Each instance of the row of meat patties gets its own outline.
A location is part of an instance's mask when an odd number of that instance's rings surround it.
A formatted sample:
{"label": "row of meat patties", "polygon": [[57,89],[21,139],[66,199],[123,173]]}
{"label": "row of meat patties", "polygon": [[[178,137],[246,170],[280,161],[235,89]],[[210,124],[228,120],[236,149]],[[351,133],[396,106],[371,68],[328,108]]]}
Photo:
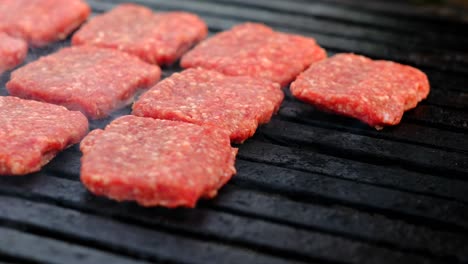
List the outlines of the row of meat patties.
{"label": "row of meat patties", "polygon": [[[0,175],[23,175],[38,171],[60,151],[79,142],[83,156],[81,160],[81,181],[93,193],[120,201],[133,200],[144,206],[193,207],[200,198],[211,198],[234,175],[237,150],[230,143],[241,143],[253,135],[260,124],[267,123],[278,110],[284,98],[282,87],[290,86],[292,95],[323,110],[356,118],[378,129],[399,123],[405,110],[413,108],[429,94],[429,84],[426,75],[415,68],[388,61],[375,61],[356,54],[339,54],[327,59],[327,54],[312,38],[275,31],[263,24],[244,23],[206,39],[208,26],[198,16],[184,12],[155,12],[145,7],[132,4],[124,4],[88,20],[72,37],[72,45],[14,70],[6,87],[11,96],[0,96]],[[7,14],[20,9],[25,16],[17,18],[0,17],[0,33],[14,41],[8,46],[22,49],[28,45],[43,45],[64,38],[87,18],[90,8],[82,1],[39,0],[27,1],[7,0],[0,10]],[[131,103],[141,89],[144,93],[133,103],[132,114],[115,119],[104,130],[98,129],[88,132],[88,119],[104,118],[114,111]],[[178,63],[185,69],[160,81],[161,66]],[[0,44],[0,55],[7,54]]]}

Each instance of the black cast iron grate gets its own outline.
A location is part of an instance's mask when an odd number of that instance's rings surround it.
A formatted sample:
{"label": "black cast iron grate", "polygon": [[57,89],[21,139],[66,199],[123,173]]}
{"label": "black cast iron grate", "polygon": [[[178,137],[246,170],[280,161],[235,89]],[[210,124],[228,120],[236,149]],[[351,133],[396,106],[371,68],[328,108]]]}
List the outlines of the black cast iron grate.
{"label": "black cast iron grate", "polygon": [[[442,12],[437,8],[419,8],[402,2],[325,0],[307,1],[257,0],[207,0],[201,1],[179,0],[139,0],[135,2],[160,10],[186,10],[202,15],[213,34],[245,21],[263,22],[279,30],[312,36],[332,54],[339,52],[354,52],[377,58],[394,60],[417,66],[429,74],[432,87],[431,96],[414,110],[406,113],[401,125],[378,132],[354,120],[322,113],[288,95],[277,117],[258,130],[254,138],[241,145],[237,163],[238,173],[213,201],[202,201],[195,210],[187,209],[141,208],[132,203],[118,203],[90,195],[79,182],[79,153],[77,145],[62,153],[40,172],[26,177],[0,178],[0,260],[11,263],[240,263],[468,263],[468,34],[459,11],[444,9],[451,17],[435,16]],[[30,49],[27,62],[70,44],[68,40],[42,49]],[[121,1],[105,1],[89,0],[95,14],[108,10]],[[127,107],[105,120],[91,122],[91,128],[103,127],[113,118],[131,112]],[[4,85],[10,74],[1,76],[0,95],[7,95]],[[173,67],[164,69],[165,77],[181,69]]]}

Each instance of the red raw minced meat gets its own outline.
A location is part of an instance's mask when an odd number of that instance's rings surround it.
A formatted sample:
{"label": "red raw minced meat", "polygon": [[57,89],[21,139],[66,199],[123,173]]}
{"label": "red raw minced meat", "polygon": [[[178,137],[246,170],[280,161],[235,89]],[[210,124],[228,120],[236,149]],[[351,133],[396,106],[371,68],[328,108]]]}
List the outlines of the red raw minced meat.
{"label": "red raw minced meat", "polygon": [[0,32],[5,32],[13,36],[19,37],[36,46],[42,46],[54,41],[64,39],[75,29],[86,20],[90,13],[90,8],[83,0],[2,0],[0,6]]}
{"label": "red raw minced meat", "polygon": [[185,68],[196,67],[202,67],[208,69],[216,70],[227,75],[259,77],[280,83],[282,86],[286,85],[311,64],[326,58],[326,54],[324,50],[317,45],[314,39],[296,35],[277,32],[262,24],[246,23],[234,27],[230,30],[218,34],[202,42],[182,57],[181,66]]}
{"label": "red raw minced meat", "polygon": [[73,45],[90,45],[121,50],[137,56],[150,63],[165,64],[171,64],[176,61],[179,57],[195,44],[206,37],[207,33],[207,26],[199,17],[193,14],[184,12],[168,12],[154,13],[149,9],[145,7],[133,4],[121,4],[109,12],[94,18],[87,23],[73,36],[72,41]]}
{"label": "red raw minced meat", "polygon": [[93,193],[97,195],[103,195],[119,201],[134,200],[144,206],[156,206],[175,207],[179,206],[194,207],[199,198],[213,198],[217,192],[236,172],[234,165],[237,149],[231,147],[228,134],[221,130],[195,125],[189,123],[132,116],[124,116],[115,120],[103,130],[98,129],[91,132],[81,143],[82,156],[81,179],[85,186]]}
{"label": "red raw minced meat", "polygon": [[231,140],[241,142],[254,134],[258,125],[269,121],[273,115],[278,109],[284,97],[283,93],[278,84],[267,80],[243,76],[227,76],[215,71],[200,69],[188,69],[180,73],[176,73],[157,84],[142,96],[133,106],[133,114],[139,116],[182,121],[203,125],[214,126],[229,131]]}
{"label": "red raw minced meat", "polygon": [[88,122],[85,116],[79,112],[74,111],[70,111],[61,106],[7,96],[0,96],[0,175],[22,175],[34,172],[39,171],[42,166],[46,164],[60,151],[71,145],[79,142],[86,134],[88,130]]}
{"label": "red raw minced meat", "polygon": [[53,54],[41,58],[14,71],[11,75],[11,79],[6,86],[11,95],[62,105],[72,110],[80,110],[89,117],[94,119],[106,117],[110,112],[130,103],[138,88],[148,87],[159,80],[161,72],[158,66],[145,63],[138,58],[129,54],[115,50],[93,47],[77,47],[65,48]]}
{"label": "red raw minced meat", "polygon": [[5,71],[15,67],[21,63],[25,58],[27,54],[28,47],[26,42],[21,39],[11,37],[4,33],[0,32],[0,74]]}
{"label": "red raw minced meat", "polygon": [[385,125],[395,125],[399,123],[405,111],[416,107],[417,103],[426,98],[430,89],[427,75],[415,68],[388,61],[375,61],[365,57],[353,54],[339,54],[313,65],[298,77],[291,85],[291,91],[294,96],[301,100],[312,104],[321,109],[356,118],[378,129]]}

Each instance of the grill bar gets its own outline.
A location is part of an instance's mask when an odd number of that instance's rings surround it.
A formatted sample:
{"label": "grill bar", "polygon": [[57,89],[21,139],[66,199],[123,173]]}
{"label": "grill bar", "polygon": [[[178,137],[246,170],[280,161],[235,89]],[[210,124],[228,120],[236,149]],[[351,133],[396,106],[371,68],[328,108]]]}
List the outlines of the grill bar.
{"label": "grill bar", "polygon": [[[319,196],[338,201],[343,204],[355,204],[359,207],[365,206],[382,210],[392,210],[404,215],[414,211],[417,217],[420,210],[423,217],[441,222],[448,228],[454,223],[460,226],[467,226],[466,218],[466,198],[463,194],[467,189],[467,183],[453,180],[453,183],[447,181],[443,186],[438,185],[443,178],[429,178],[425,177],[413,178],[414,173],[396,169],[382,168],[381,176],[372,176],[379,172],[379,167],[370,165],[366,168],[364,163],[343,164],[341,172],[337,166],[346,161],[329,157],[309,154],[292,149],[256,141],[252,141],[244,144],[239,153],[239,158],[262,163],[254,163],[238,160],[238,175],[233,179],[250,180],[261,183],[267,180],[267,185],[277,184],[285,190],[296,192],[296,186],[302,186],[297,192],[301,193],[304,188],[313,196]],[[74,153],[66,156],[60,156],[49,165],[47,170],[55,174],[68,174],[67,178],[78,180],[79,154]],[[376,204],[384,204],[379,201],[367,201],[365,195],[353,190],[361,189],[369,196],[376,195],[382,191],[388,193],[390,197],[388,201],[395,203],[382,207],[376,207]],[[256,176],[263,169],[271,172],[275,170],[283,172],[273,179],[263,178],[270,174],[266,172]],[[462,202],[438,200],[445,189],[451,198]],[[329,166],[324,168],[313,164],[313,158],[325,160]],[[351,193],[331,192],[336,196],[330,197],[330,188],[341,190],[349,189]],[[60,170],[60,164],[74,164],[68,171]],[[410,200],[400,202],[406,204],[404,208],[399,207],[400,200],[391,201],[395,197]],[[352,176],[353,171],[361,177],[369,175],[367,179],[363,178],[357,179]],[[399,177],[392,173],[406,173]],[[394,189],[397,185],[396,190],[387,189],[390,184]],[[276,153],[281,153],[281,157],[275,158]],[[414,193],[406,193],[409,188]],[[407,190],[405,192],[399,191],[398,188]],[[290,168],[282,170],[279,166]],[[427,195],[418,195],[419,191]],[[247,166],[239,166],[246,162]],[[406,175],[406,181],[401,182]],[[350,182],[349,180],[357,180],[357,182]],[[444,205],[439,208],[438,204]],[[266,165],[265,162],[273,165]],[[320,164],[318,159],[316,164]],[[429,194],[435,197],[427,196]]]}
{"label": "grill bar", "polygon": [[27,264],[32,263],[60,263],[60,260],[67,259],[67,263],[73,264],[84,263],[111,263],[134,264],[142,264],[147,262],[138,261],[126,258],[84,247],[70,244],[52,239],[38,236],[12,229],[0,226],[0,251],[8,261]]}
{"label": "grill bar", "polygon": [[314,146],[318,148],[322,147],[323,151],[334,152],[336,156],[354,156],[363,159],[374,159],[381,162],[389,161],[388,163],[394,161],[400,164],[417,169],[418,167],[426,173],[430,170],[437,172],[444,173],[448,176],[467,180],[468,162],[466,155],[458,153],[442,151],[443,150],[434,151],[430,148],[369,137],[316,127],[306,126],[289,122],[287,123],[274,119],[271,123],[267,124],[262,132],[272,138],[280,140],[284,139]]}
{"label": "grill bar", "polygon": [[433,105],[445,108],[466,111],[468,108],[468,92],[446,91],[432,87],[434,88],[431,92],[426,101],[421,104]]}
{"label": "grill bar", "polygon": [[[443,175],[446,177],[457,178],[466,181],[466,172],[467,160],[466,155],[453,152],[448,152],[404,143],[395,142],[332,130],[316,127],[307,126],[288,122],[288,123],[277,120],[273,120],[270,124],[266,125],[262,133],[272,139],[276,142],[288,144],[292,144],[296,146],[303,144],[323,153],[329,153],[332,155],[352,159],[358,159],[372,163],[388,164],[399,165],[411,170],[418,171],[428,174]],[[272,130],[277,129],[282,130],[283,134]],[[285,129],[284,125],[290,126]]]}
{"label": "grill bar", "polygon": [[[265,187],[261,185],[256,185],[263,192],[256,192],[227,188],[227,194],[221,196],[215,204],[234,213],[242,213],[248,215],[276,221],[281,223],[297,225],[342,235],[399,250],[419,252],[429,255],[439,254],[441,256],[453,254],[461,258],[466,250],[466,243],[453,242],[448,245],[444,242],[438,243],[447,239],[455,239],[452,241],[464,241],[462,237],[453,237],[450,233],[435,231],[421,226],[417,226],[376,213],[369,214],[363,211],[353,208],[325,203],[319,198],[314,199],[314,204],[282,199],[276,196],[266,195],[264,191]],[[236,185],[248,188],[253,188],[249,181],[236,180]],[[431,244],[420,240],[422,234],[427,235],[427,238],[431,237]],[[283,210],[276,210],[280,204]],[[351,217],[355,221],[348,221]],[[262,202],[261,206],[257,205]]]}
{"label": "grill bar", "polygon": [[[448,85],[447,78],[441,80],[441,77],[435,79],[432,77],[439,73],[435,72],[435,73],[430,72],[429,77],[431,78],[431,82],[434,89],[443,89],[444,93],[436,91],[430,94],[427,102],[433,104],[440,105],[445,107],[448,106],[457,108],[462,109],[466,109],[467,104],[468,100],[465,100],[468,96],[465,92],[458,91],[450,93],[445,93],[448,87],[452,88],[453,87],[460,87],[462,91],[466,89],[464,84],[466,81],[462,79],[457,75],[449,79],[450,83],[457,82],[453,85]],[[223,23],[225,19],[224,18],[223,22],[216,20],[210,23],[218,26]],[[225,28],[228,28],[237,22],[233,22],[225,26]],[[103,9],[105,10],[111,8],[111,5],[104,5],[107,7]],[[99,5],[102,9],[102,3],[99,3]],[[456,80],[461,79],[458,81]]]}
{"label": "grill bar", "polygon": [[[461,51],[467,51],[467,48],[463,46],[465,39],[460,42],[454,42],[455,38],[459,40],[458,36],[448,35],[442,30],[437,30],[437,34],[424,34],[426,39],[430,39],[432,43],[424,43],[422,39],[417,37],[423,33],[427,32],[427,24],[403,23],[401,20],[370,14],[348,9],[337,8],[333,6],[328,6],[321,3],[310,3],[306,5],[292,1],[286,3],[283,1],[270,1],[262,0],[253,2],[244,0],[223,0],[219,1],[205,0],[203,2],[217,3],[222,2],[223,4],[233,6],[234,9],[243,7],[256,8],[258,9],[251,12],[274,12],[278,14],[283,14],[289,23],[294,23],[296,28],[315,31],[328,34],[381,42],[401,47],[414,48],[419,44],[423,44],[426,46],[421,48],[453,49]],[[402,32],[392,32],[391,28],[400,28],[410,29],[406,35]],[[382,27],[382,22],[386,24],[395,25],[392,27]],[[339,29],[343,29],[343,34],[336,34]],[[296,19],[291,20],[289,16],[293,16]],[[426,29],[422,32],[421,33],[421,29]],[[414,33],[418,33],[415,37]]]}
{"label": "grill bar", "polygon": [[468,132],[468,112],[464,112],[456,110],[452,110],[444,109],[439,107],[431,106],[422,106],[407,114],[409,115],[405,116],[410,120],[418,121],[418,123],[426,124],[430,126],[436,127],[447,128],[453,131],[458,130],[456,131]]}
{"label": "grill bar", "polygon": [[466,76],[462,76],[454,74],[443,73],[436,71],[428,69],[423,69],[428,75],[430,82],[431,80],[432,87],[438,90],[445,91],[451,91],[468,92],[468,90],[464,84],[468,79]]}
{"label": "grill bar", "polygon": [[[256,244],[259,241],[256,230],[264,230],[275,225],[264,222],[219,212],[213,213],[203,209],[198,211],[188,210],[180,210],[177,212],[167,212],[163,210],[156,210],[150,213],[135,206],[128,205],[125,210],[138,213],[130,216],[132,223],[138,223],[145,226],[150,225],[152,229],[157,228],[161,228],[170,230],[174,228],[179,231],[182,229],[188,232],[193,232],[203,236],[219,236],[225,239],[240,240],[253,240]],[[123,217],[129,219],[129,213],[122,213],[122,209],[114,208],[106,201],[94,198],[87,199],[85,190],[79,184],[68,180],[54,179],[47,177],[42,181],[50,186],[60,185],[66,192],[62,195],[56,195],[41,189],[33,190],[32,194],[36,195],[39,193],[53,199],[57,199],[62,202],[70,206],[70,204],[82,210],[97,212],[101,214],[110,214],[118,218]],[[243,191],[231,187],[222,195],[216,204],[217,206],[234,208],[238,215],[240,210],[242,212],[255,213],[255,210],[243,208],[246,204],[239,201],[254,201],[271,203],[276,201],[274,199],[269,202],[261,195],[251,192]],[[227,222],[235,222],[240,226],[244,226],[245,230],[241,233],[224,234],[224,228]],[[202,219],[209,224],[203,230],[191,228],[183,222],[191,222],[192,219]],[[320,239],[321,243],[327,243],[328,239],[335,239],[329,235],[317,234],[316,237],[308,236],[312,240]],[[299,247],[294,247],[294,245],[280,245],[284,248],[291,248],[291,250],[310,250],[310,242]],[[307,227],[314,229],[312,224],[327,225],[320,217],[316,217],[315,221],[308,222]],[[429,235],[434,235],[435,241],[448,235],[441,233],[436,233],[429,231]],[[275,236],[285,237],[281,230],[289,230],[274,227]],[[299,208],[294,202],[290,202],[291,207],[290,212],[302,212],[295,210]],[[418,229],[404,224],[403,228],[409,230]],[[441,246],[436,243],[428,246],[436,249]],[[329,259],[333,253],[321,252]],[[271,240],[265,239],[262,243],[271,244]],[[359,246],[363,246],[358,243],[353,242],[354,247]],[[272,243],[283,243],[284,241],[279,240]],[[339,250],[336,254],[347,254]],[[275,212],[272,207],[268,212],[270,213]],[[307,212],[312,213],[311,206]],[[458,251],[459,245],[453,248]],[[284,201],[278,199],[278,202],[284,203]],[[108,208],[102,212],[101,208]],[[295,243],[304,243],[304,241],[299,241]],[[302,230],[295,228],[296,232]],[[367,262],[371,260],[358,260]],[[295,238],[299,233],[294,233]],[[77,188],[79,193],[81,196],[76,193]],[[251,222],[246,225],[246,221]],[[348,245],[348,249],[353,248]],[[465,250],[461,247],[459,250]],[[385,217],[381,220],[385,221]]]}
{"label": "grill bar", "polygon": [[[358,121],[351,119],[326,113],[319,111],[307,104],[295,101],[288,97],[278,115],[283,119],[302,124],[313,125],[332,128],[345,131],[368,136],[402,142],[443,149],[450,151],[458,151],[464,153],[468,153],[468,144],[466,135],[461,132],[454,132],[454,126],[451,130],[440,128],[429,127],[423,123],[424,119],[417,119],[418,114],[406,113],[403,119],[406,125],[403,127],[390,128],[379,131],[369,127]],[[450,118],[447,120],[439,119],[441,123],[447,123]],[[420,121],[421,124],[410,123],[410,121]],[[453,122],[457,119],[451,119]],[[461,126],[462,130],[465,127]]]}
{"label": "grill bar", "polygon": [[[407,163],[408,170],[398,168],[399,166],[392,168],[382,166],[376,159],[384,160],[387,165],[392,163],[386,158],[373,158],[375,165],[362,161],[360,156],[356,161],[355,153],[349,154],[343,158],[339,158],[329,150],[324,152],[317,149],[315,153],[309,153],[304,150],[296,150],[292,148],[262,143],[254,141],[252,147],[247,144],[241,148],[240,156],[249,159],[263,160],[267,162],[278,162],[284,166],[291,165],[291,161],[298,161],[296,166],[291,167],[318,173],[322,173],[336,177],[342,177],[358,181],[368,182],[376,185],[396,188],[403,190],[455,199],[460,201],[467,202],[466,193],[468,186],[465,178],[458,179],[454,176],[450,180],[446,174],[439,174],[431,172],[434,176],[413,171],[418,160],[413,163]],[[290,144],[303,143],[301,137],[311,128],[296,124],[274,119],[270,125],[260,129],[259,133],[281,141],[283,137]],[[68,174],[72,178],[78,178],[80,152],[75,147],[73,151],[67,151],[49,164],[46,169],[58,174]],[[280,135],[269,132],[269,126],[277,127],[286,126],[293,130],[283,134],[279,129],[275,132]],[[279,153],[284,161],[280,162],[272,156],[266,154],[268,149],[274,149],[275,153]],[[341,153],[350,153],[349,148],[340,148]],[[320,144],[329,146],[326,141],[321,140]],[[424,153],[425,147],[414,153]],[[380,139],[361,137],[371,141]],[[397,143],[385,141],[389,146]],[[67,168],[63,168],[63,164],[71,164]],[[393,156],[397,158],[398,148]],[[368,151],[369,155],[374,155],[373,151]],[[395,161],[395,166],[402,161]],[[458,159],[463,160],[464,154]],[[324,153],[318,155],[317,151]],[[305,143],[311,145],[310,141]],[[446,152],[452,154],[457,154],[452,152]],[[364,139],[359,139],[360,143]]]}
{"label": "grill bar", "polygon": [[286,102],[284,107],[281,111],[279,116],[282,121],[321,127],[331,129],[340,130],[344,132],[357,134],[377,138],[417,145],[454,152],[467,153],[467,146],[464,134],[459,132],[454,132],[438,128],[427,127],[423,125],[415,124],[404,120],[406,126],[379,131],[369,128],[364,124],[357,121],[324,113],[318,112],[315,109],[307,112],[304,116],[298,115],[292,105],[287,105]]}
{"label": "grill bar", "polygon": [[[334,203],[351,206],[371,212],[379,212],[387,215],[391,217],[403,218],[417,223],[447,230],[458,230],[466,233],[467,226],[466,217],[466,205],[457,202],[449,201],[444,201],[442,206],[438,206],[441,200],[433,197],[429,197],[352,181],[342,179],[327,177],[321,174],[304,172],[256,162],[239,161],[239,170],[243,173],[239,173],[236,179],[247,180],[258,185],[262,184],[285,194],[302,197],[305,201],[319,197]],[[269,177],[273,172],[282,177],[271,180]],[[246,167],[241,167],[242,164],[246,164]],[[248,166],[250,166],[250,170],[246,171]]]}
{"label": "grill bar", "polygon": [[[452,32],[460,32],[460,23],[467,23],[466,14],[461,15],[460,9],[456,7],[448,8],[432,7],[416,8],[412,5],[408,5],[408,2],[403,1],[399,1],[399,3],[383,1],[356,1],[352,2],[344,0],[317,0],[317,1],[325,4],[329,4],[351,10],[365,11],[378,15],[382,14],[389,15],[397,19],[404,19],[405,22],[413,22],[417,21],[426,22],[434,22],[439,28],[443,29],[445,25],[448,28],[447,31]],[[305,3],[308,1],[296,0],[296,2],[301,2]],[[451,26],[456,26],[454,30]]]}
{"label": "grill bar", "polygon": [[[398,18],[391,17],[360,12],[354,10],[338,8],[335,6],[328,6],[321,3],[310,2],[306,5],[292,1],[286,3],[278,0],[270,1],[261,0],[253,2],[245,0],[236,0],[232,1],[228,0],[217,1],[209,0],[202,0],[203,4],[194,5],[190,5],[186,8],[192,8],[198,12],[209,14],[222,15],[235,18],[245,17],[249,15],[249,20],[256,17],[271,23],[281,25],[286,25],[302,30],[312,29],[336,35],[339,29],[346,29],[340,35],[390,41],[390,43],[404,45],[403,43],[394,41],[396,39],[409,40],[408,43],[411,44],[415,41],[422,43],[422,38],[418,40],[418,36],[422,36],[426,39],[434,40],[436,43],[424,43],[427,45],[442,45],[436,47],[442,47],[446,44],[453,48],[467,50],[464,41],[468,41],[468,38],[460,35],[462,31],[455,35],[451,34],[446,28],[440,28],[436,25],[428,29],[428,25],[424,23],[405,22]],[[180,3],[171,1],[169,5],[165,2],[158,3],[158,6],[172,8]],[[156,6],[154,1],[142,0],[138,0],[142,3]],[[316,25],[322,25],[328,28],[319,27]],[[397,29],[397,32],[392,32],[392,29]],[[393,25],[386,28],[386,24]],[[208,11],[215,8],[212,13]]]}
{"label": "grill bar", "polygon": [[[9,205],[0,218],[4,221],[13,221],[21,225],[70,240],[81,244],[88,245],[123,254],[152,261],[165,261],[174,262],[178,260],[187,263],[202,263],[206,260],[228,259],[227,263],[240,263],[237,261],[258,261],[258,263],[287,263],[279,258],[271,258],[247,249],[240,249],[225,245],[184,237],[180,237],[172,232],[168,234],[166,230],[158,231],[144,227],[140,227],[73,210],[52,205],[3,196],[0,203],[4,206]],[[173,250],[181,246],[185,248],[184,253]],[[21,209],[26,206],[30,209],[27,212]]]}
{"label": "grill bar", "polygon": [[[411,54],[394,49],[367,41],[351,39],[321,34],[320,32],[316,32],[299,28],[295,25],[286,25],[287,21],[294,20],[294,16],[285,18],[273,13],[267,13],[263,15],[245,8],[241,8],[232,10],[221,4],[217,5],[211,4],[209,5],[181,0],[174,0],[170,2],[159,0],[152,1],[144,0],[139,0],[135,2],[163,10],[177,10],[182,9],[187,10],[201,14],[209,25],[220,30],[224,30],[229,28],[234,24],[247,20],[262,22],[271,24],[280,30],[304,34],[315,37],[319,43],[326,48],[355,52],[370,56],[375,58],[390,59],[414,64],[418,66],[428,66],[439,70],[456,72],[463,74],[468,73],[468,65],[459,52],[456,56],[427,53],[412,52]],[[206,14],[220,18],[226,21],[229,19],[234,19],[231,23],[216,24],[211,22],[209,18]],[[95,4],[94,0],[90,2],[95,7],[109,9],[112,5]],[[312,22],[302,21],[297,24],[307,24]],[[454,63],[458,60],[462,61],[459,63]]]}
{"label": "grill bar", "polygon": [[[315,153],[311,154],[303,150],[298,150],[283,146],[273,146],[268,144],[257,142],[252,142],[239,154],[242,159],[266,163],[270,164],[313,173],[324,174],[331,177],[351,180],[392,189],[431,196],[468,203],[468,200],[465,194],[468,187],[468,183],[463,181],[455,180],[449,180],[441,177],[431,176],[398,168],[399,167],[392,168],[356,161]],[[281,154],[264,154],[264,152],[271,149]]]}

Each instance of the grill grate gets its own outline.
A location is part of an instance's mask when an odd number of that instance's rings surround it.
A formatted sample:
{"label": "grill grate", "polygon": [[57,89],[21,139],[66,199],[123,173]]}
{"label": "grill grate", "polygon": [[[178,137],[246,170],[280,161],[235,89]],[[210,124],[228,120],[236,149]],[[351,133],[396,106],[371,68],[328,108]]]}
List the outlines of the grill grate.
{"label": "grill grate", "polygon": [[[0,178],[0,260],[13,263],[142,263],[149,262],[186,263],[398,263],[468,263],[468,87],[468,37],[461,13],[454,9],[444,9],[451,17],[435,16],[443,9],[414,7],[402,1],[394,2],[360,0],[358,4],[342,0],[289,1],[275,0],[199,0],[139,0],[135,2],[160,10],[187,10],[201,15],[209,25],[211,34],[245,21],[264,22],[279,30],[312,36],[332,54],[339,52],[356,52],[372,57],[399,61],[419,67],[429,74],[432,89],[430,96],[414,110],[407,113],[399,126],[376,131],[354,120],[319,112],[312,107],[292,99],[288,92],[279,114],[268,124],[260,128],[254,137],[241,146],[237,163],[238,173],[213,201],[201,201],[196,209],[141,208],[132,203],[118,203],[90,195],[79,182],[80,153],[76,145],[63,152],[40,172],[26,177]],[[31,49],[26,62],[70,44],[67,40],[41,49]],[[121,0],[104,1],[89,0],[95,14],[108,10]],[[114,113],[110,118],[91,122],[91,128],[101,128],[118,116],[130,113],[130,107]],[[0,78],[0,95],[6,95],[5,86],[9,73]],[[164,69],[164,77],[181,70],[175,66]]]}

